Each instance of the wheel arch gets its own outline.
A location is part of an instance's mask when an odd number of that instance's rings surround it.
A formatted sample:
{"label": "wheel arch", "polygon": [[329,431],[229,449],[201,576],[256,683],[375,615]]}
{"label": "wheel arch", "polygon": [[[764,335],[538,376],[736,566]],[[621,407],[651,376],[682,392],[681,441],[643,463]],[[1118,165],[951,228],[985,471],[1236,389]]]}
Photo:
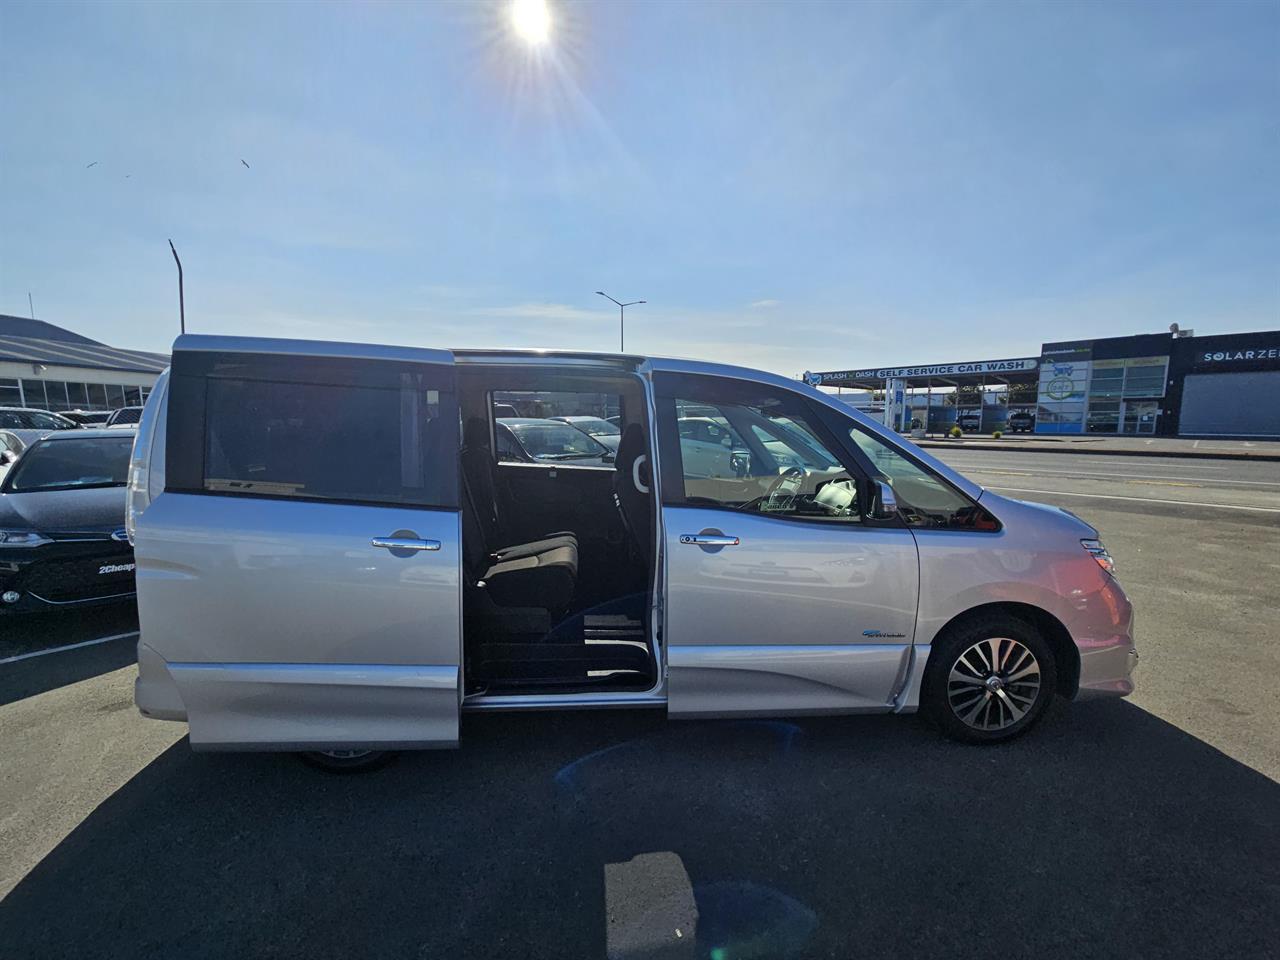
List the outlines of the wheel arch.
{"label": "wheel arch", "polygon": [[1078,648],[1064,624],[1054,615],[1041,607],[1032,604],[1009,601],[1000,601],[982,604],[965,610],[951,618],[935,635],[933,643],[964,622],[996,614],[1008,614],[1027,621],[1039,630],[1053,651],[1057,677],[1057,693],[1069,699],[1074,698],[1078,688],[1080,672],[1080,658]]}

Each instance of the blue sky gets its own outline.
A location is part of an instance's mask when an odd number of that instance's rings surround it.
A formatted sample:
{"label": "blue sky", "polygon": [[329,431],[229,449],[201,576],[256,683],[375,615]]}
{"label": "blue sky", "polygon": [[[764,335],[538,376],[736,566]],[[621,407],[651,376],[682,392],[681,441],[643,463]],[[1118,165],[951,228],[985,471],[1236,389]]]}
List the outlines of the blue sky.
{"label": "blue sky", "polygon": [[0,312],[26,314],[29,290],[38,316],[119,346],[166,350],[178,324],[170,236],[185,260],[189,330],[452,346],[617,347],[616,310],[593,291],[650,302],[628,311],[628,349],[745,363],[782,372],[1023,355],[1047,339],[1161,331],[1174,321],[1203,333],[1280,327],[1280,3],[552,3],[553,43],[535,53],[511,35],[504,2],[460,4],[13,4],[0,7]]}

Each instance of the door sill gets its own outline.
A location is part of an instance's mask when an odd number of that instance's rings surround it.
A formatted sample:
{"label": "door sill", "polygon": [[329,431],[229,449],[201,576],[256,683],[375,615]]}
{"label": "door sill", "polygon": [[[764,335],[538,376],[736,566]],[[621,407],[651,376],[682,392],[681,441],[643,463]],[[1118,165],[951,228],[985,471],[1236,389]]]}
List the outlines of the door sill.
{"label": "door sill", "polygon": [[462,705],[463,711],[480,710],[545,710],[568,709],[618,709],[665,708],[668,702],[665,693],[644,692],[586,692],[553,694],[537,693],[473,694],[464,698]]}

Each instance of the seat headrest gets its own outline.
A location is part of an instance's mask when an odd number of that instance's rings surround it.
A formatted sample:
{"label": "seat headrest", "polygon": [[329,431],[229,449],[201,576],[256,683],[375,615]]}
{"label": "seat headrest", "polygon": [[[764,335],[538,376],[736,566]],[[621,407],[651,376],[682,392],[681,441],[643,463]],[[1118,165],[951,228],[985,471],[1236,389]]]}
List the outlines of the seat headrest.
{"label": "seat headrest", "polygon": [[647,452],[647,446],[643,429],[638,423],[632,423],[625,428],[621,437],[615,461],[615,469],[621,472],[629,472],[633,461],[639,456]]}
{"label": "seat headrest", "polygon": [[481,417],[471,417],[466,420],[463,431],[463,446],[470,448],[482,448],[488,446],[488,425],[485,419]]}

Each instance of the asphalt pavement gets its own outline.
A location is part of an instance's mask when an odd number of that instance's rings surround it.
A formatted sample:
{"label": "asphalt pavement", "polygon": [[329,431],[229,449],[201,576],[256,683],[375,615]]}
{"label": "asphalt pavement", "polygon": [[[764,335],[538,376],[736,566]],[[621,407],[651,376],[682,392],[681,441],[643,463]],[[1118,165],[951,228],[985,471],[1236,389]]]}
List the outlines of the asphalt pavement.
{"label": "asphalt pavement", "polygon": [[956,746],[913,717],[667,723],[660,713],[530,714],[465,718],[460,751],[411,755],[366,776],[327,776],[285,756],[192,754],[182,726],[141,720],[131,706],[130,637],[0,665],[0,897],[0,957],[705,957],[1271,957],[1280,938],[1280,715],[1276,588],[1280,580],[1280,465],[955,451],[945,458],[1001,493],[1063,505],[1100,528],[1138,611],[1139,689],[1130,700],[1056,705],[1029,736],[995,749]]}

